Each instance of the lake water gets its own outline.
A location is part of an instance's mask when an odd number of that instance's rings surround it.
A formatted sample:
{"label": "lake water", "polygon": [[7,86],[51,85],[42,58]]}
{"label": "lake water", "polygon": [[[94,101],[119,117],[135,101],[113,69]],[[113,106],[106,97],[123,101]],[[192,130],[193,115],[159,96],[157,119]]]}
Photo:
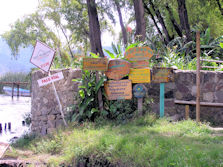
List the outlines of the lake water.
{"label": "lake water", "polygon": [[[30,113],[31,111],[31,98],[29,97],[19,97],[17,100],[17,97],[14,97],[13,101],[12,98],[9,96],[0,95],[0,124],[2,124],[2,133],[0,133],[0,142],[4,142],[9,143],[11,139],[15,137],[19,137],[25,133],[29,131],[29,127],[25,126],[23,126],[22,122],[24,119],[24,115]],[[11,124],[11,131],[8,130],[8,125],[9,121]],[[5,130],[5,122],[7,125],[7,130]]]}

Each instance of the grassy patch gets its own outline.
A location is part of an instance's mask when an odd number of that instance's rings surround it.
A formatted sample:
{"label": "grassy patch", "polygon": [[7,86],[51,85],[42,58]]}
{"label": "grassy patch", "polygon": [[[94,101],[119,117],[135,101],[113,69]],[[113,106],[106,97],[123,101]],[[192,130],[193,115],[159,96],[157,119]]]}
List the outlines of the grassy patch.
{"label": "grassy patch", "polygon": [[193,121],[190,120],[173,123],[168,122],[166,119],[162,119],[156,120],[155,116],[147,115],[145,117],[130,121],[129,123],[122,125],[107,124],[98,126],[91,123],[86,123],[80,126],[76,126],[63,131],[59,131],[53,135],[35,140],[29,143],[26,149],[31,150],[35,155],[46,154],[50,156],[47,163],[56,166],[62,165],[66,166],[75,164],[93,166],[115,166],[142,167],[146,166],[157,167],[168,167],[177,166],[181,167],[189,166],[193,167],[200,166],[223,166],[223,137],[213,135],[212,132],[207,125],[203,124],[198,125]]}

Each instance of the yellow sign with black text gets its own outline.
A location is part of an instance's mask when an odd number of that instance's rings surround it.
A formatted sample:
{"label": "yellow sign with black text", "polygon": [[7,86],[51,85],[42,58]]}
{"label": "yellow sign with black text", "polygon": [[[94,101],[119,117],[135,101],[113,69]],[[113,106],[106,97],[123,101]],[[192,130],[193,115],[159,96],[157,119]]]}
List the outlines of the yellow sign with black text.
{"label": "yellow sign with black text", "polygon": [[129,80],[133,81],[131,82],[134,83],[150,83],[151,81],[150,69],[148,68],[144,69],[130,69],[129,78]]}

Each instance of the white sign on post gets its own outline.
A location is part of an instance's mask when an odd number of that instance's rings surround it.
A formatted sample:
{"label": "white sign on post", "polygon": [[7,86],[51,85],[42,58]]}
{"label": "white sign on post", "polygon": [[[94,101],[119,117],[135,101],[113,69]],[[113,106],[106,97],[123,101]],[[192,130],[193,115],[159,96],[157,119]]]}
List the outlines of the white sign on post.
{"label": "white sign on post", "polygon": [[64,77],[62,72],[58,72],[60,73],[56,73],[50,76],[37,80],[38,83],[40,87],[44,86],[56,81],[62,80]]}
{"label": "white sign on post", "polygon": [[30,61],[33,64],[41,69],[46,72],[49,72],[50,68],[51,65],[55,54],[55,50],[51,49],[50,47],[43,43],[39,41],[37,41],[31,58]]}

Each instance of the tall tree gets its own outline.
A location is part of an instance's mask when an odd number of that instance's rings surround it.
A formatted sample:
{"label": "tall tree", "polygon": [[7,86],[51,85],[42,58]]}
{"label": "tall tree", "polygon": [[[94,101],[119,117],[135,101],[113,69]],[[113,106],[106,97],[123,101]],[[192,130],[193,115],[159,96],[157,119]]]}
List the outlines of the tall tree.
{"label": "tall tree", "polygon": [[135,35],[140,37],[138,38],[140,41],[144,41],[146,36],[146,25],[144,15],[144,8],[143,1],[141,0],[133,0],[134,8],[135,12],[136,26],[136,33]]}
{"label": "tall tree", "polygon": [[[100,57],[104,57],[104,54],[102,50],[101,41],[101,35],[100,26],[99,24],[97,10],[95,0],[87,0],[87,4],[89,20],[90,40],[91,47],[91,51],[96,54],[100,53],[99,54]],[[103,111],[103,102],[101,89],[99,89],[98,92],[98,99],[99,107],[100,111]],[[99,75],[97,71],[96,73],[96,80],[98,83],[99,79]]]}
{"label": "tall tree", "polygon": [[123,22],[122,14],[119,2],[118,0],[114,0],[118,13],[120,25],[121,27],[123,39],[124,45],[126,46],[128,41],[127,40],[127,32]]}
{"label": "tall tree", "polygon": [[161,25],[166,38],[165,38],[167,42],[170,42],[172,38],[170,36],[165,23],[163,18],[158,8],[156,8],[153,2],[151,1],[153,0],[149,0],[149,3],[154,11],[156,15],[158,20],[159,20],[159,22]]}
{"label": "tall tree", "polygon": [[188,17],[187,11],[186,4],[185,0],[177,0],[178,4],[178,12],[181,24],[182,29],[185,30],[186,37],[186,41],[188,42],[192,40],[190,29],[190,27]]}
{"label": "tall tree", "polygon": [[172,10],[169,6],[167,2],[165,6],[169,14],[170,20],[175,30],[180,37],[182,37],[183,36],[181,27],[180,27],[174,17]]}
{"label": "tall tree", "polygon": [[104,54],[102,50],[101,40],[101,36],[100,25],[98,20],[98,16],[96,6],[95,0],[87,0],[88,15],[89,19],[89,29],[90,33],[89,35],[90,37],[91,51],[96,54],[100,53],[99,54],[100,57],[104,57]]}
{"label": "tall tree", "polygon": [[150,9],[146,4],[144,0],[143,4],[144,2],[144,7],[148,15],[150,15],[152,20],[153,20],[153,22],[161,38],[166,45],[167,43],[164,37],[163,38],[163,34],[160,29],[155,19],[155,18]]}

